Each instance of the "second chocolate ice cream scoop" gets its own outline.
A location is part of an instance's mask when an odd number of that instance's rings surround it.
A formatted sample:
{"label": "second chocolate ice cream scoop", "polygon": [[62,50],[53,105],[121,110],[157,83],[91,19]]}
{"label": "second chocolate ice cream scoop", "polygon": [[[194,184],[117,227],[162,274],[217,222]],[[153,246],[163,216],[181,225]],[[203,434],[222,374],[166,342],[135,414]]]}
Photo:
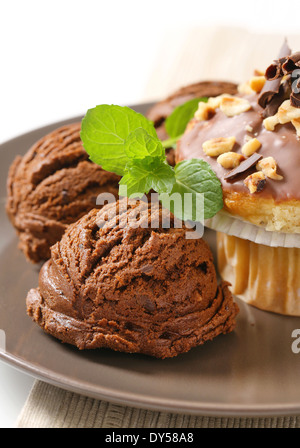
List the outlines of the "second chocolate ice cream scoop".
{"label": "second chocolate ice cream scoop", "polygon": [[74,222],[96,206],[97,195],[103,192],[111,193],[117,197],[119,177],[112,173],[105,171],[99,166],[89,161],[80,138],[81,122],[68,125],[63,126],[44,136],[29,149],[24,156],[18,156],[10,167],[7,184],[8,197],[6,207],[8,215],[18,234],[19,240],[19,246],[29,260],[35,262],[46,260],[50,257],[50,247],[60,239],[68,225]]}

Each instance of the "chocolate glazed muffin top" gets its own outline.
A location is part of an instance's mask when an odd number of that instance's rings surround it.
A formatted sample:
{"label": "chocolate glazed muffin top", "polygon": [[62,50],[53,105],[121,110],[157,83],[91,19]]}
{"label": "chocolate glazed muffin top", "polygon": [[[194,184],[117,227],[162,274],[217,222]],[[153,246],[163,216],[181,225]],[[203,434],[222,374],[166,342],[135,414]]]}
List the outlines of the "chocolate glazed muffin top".
{"label": "chocolate glazed muffin top", "polygon": [[[237,93],[237,85],[234,83],[223,81],[203,81],[184,86],[174,92],[166,98],[157,103],[147,111],[147,118],[153,122],[157,132],[158,137],[162,140],[168,139],[168,135],[165,128],[165,120],[173,111],[177,107],[194,98],[207,97],[214,97],[224,93],[233,94]],[[168,163],[172,166],[176,165],[175,156],[175,152],[173,148],[166,148],[166,154]]]}
{"label": "chocolate glazed muffin top", "polygon": [[7,184],[8,196],[6,208],[9,218],[19,234],[19,245],[29,260],[35,262],[48,259],[50,255],[50,247],[60,239],[67,226],[75,221],[96,206],[96,199],[99,193],[105,192],[112,193],[117,197],[119,177],[102,169],[102,168],[88,160],[88,155],[83,148],[80,137],[81,123],[73,123],[59,128],[44,137],[31,147],[23,157],[19,156],[15,159],[9,171]]}
{"label": "chocolate glazed muffin top", "polygon": [[[44,264],[40,274],[39,287],[29,291],[27,298],[27,310],[29,315],[47,332],[64,342],[75,345],[81,349],[106,347],[114,350],[135,353],[142,353],[160,358],[173,357],[207,341],[222,333],[227,333],[233,330],[238,309],[225,282],[218,286],[212,254],[208,245],[201,239],[185,239],[186,228],[174,228],[174,219],[171,215],[171,228],[164,228],[164,213],[159,206],[152,215],[147,203],[124,199],[117,202],[117,216],[115,220],[115,204],[108,205],[99,210],[92,210],[76,223],[69,226],[61,240],[51,248],[51,259]],[[157,228],[149,228],[150,217],[160,223]],[[128,223],[131,215],[137,216],[139,226]]]}

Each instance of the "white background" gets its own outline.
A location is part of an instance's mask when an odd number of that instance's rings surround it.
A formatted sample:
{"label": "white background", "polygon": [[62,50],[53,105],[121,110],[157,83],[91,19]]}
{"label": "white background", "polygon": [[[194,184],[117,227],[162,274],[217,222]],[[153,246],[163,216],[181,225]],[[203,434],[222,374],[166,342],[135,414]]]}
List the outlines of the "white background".
{"label": "white background", "polygon": [[[34,128],[69,117],[84,114],[87,109],[101,103],[130,104],[158,99],[166,89],[166,78],[159,83],[157,73],[168,76],[168,63],[180,48],[180,44],[191,29],[219,25],[233,26],[261,33],[300,34],[299,15],[299,0],[272,1],[260,0],[243,1],[157,0],[146,1],[140,0],[91,0],[13,1],[0,0],[0,143]],[[31,387],[33,379],[0,362],[0,427],[13,426]],[[155,65],[158,53],[165,64],[162,68]],[[194,42],[193,53],[197,59],[197,42]],[[187,77],[178,78],[182,82],[194,80]]]}

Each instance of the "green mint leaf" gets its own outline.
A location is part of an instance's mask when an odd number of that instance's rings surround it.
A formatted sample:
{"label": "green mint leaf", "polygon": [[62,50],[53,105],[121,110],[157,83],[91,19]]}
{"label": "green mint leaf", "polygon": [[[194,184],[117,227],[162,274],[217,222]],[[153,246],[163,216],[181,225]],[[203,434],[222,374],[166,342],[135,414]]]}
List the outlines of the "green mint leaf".
{"label": "green mint leaf", "polygon": [[[160,194],[160,199],[163,205],[170,210],[176,217],[186,221],[201,221],[202,217],[206,219],[213,217],[223,206],[223,198],[222,189],[220,181],[208,163],[200,159],[190,159],[178,163],[175,167],[175,182],[170,196],[165,194]],[[182,202],[176,201],[172,202],[170,199],[174,193],[180,194]],[[191,194],[185,197],[186,192]],[[201,200],[204,196],[204,205]],[[204,206],[204,211],[202,206]]]}
{"label": "green mint leaf", "polygon": [[125,142],[130,133],[138,128],[142,128],[153,137],[157,139],[157,135],[153,123],[141,114],[129,108],[115,105],[99,105],[94,108],[88,110],[82,122],[80,135],[84,148],[93,162],[101,166],[105,170],[113,172],[119,175],[124,175],[126,165],[129,159],[125,151]]}
{"label": "green mint leaf", "polygon": [[161,161],[161,158],[148,156],[143,159],[134,159],[129,162],[126,167],[126,172],[120,182],[119,195],[121,196],[136,197],[141,197],[145,194],[149,193],[150,189],[160,193],[170,193],[173,187],[175,180],[174,169],[166,163]]}
{"label": "green mint leaf", "polygon": [[129,159],[142,159],[148,156],[157,157],[164,161],[166,157],[165,154],[165,150],[161,142],[158,138],[151,135],[142,128],[139,128],[130,133],[125,142],[125,152]]}
{"label": "green mint leaf", "polygon": [[179,138],[184,132],[188,123],[193,117],[198,108],[199,101],[207,102],[209,100],[205,97],[201,98],[195,98],[175,108],[172,113],[168,116],[165,122],[165,127],[168,134],[170,138],[174,138],[178,137]]}

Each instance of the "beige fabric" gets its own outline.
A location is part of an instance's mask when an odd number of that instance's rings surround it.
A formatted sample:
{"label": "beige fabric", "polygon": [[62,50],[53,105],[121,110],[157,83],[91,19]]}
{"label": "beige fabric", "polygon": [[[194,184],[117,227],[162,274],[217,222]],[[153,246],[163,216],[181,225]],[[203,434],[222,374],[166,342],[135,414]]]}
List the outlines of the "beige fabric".
{"label": "beige fabric", "polygon": [[[229,28],[198,28],[169,30],[162,41],[142,96],[142,101],[151,101],[166,97],[176,89],[190,83],[210,79],[242,82],[252,76],[254,69],[264,70],[276,56],[284,38],[280,35],[258,35],[243,29]],[[170,414],[136,409],[96,400],[63,390],[37,380],[16,423],[18,428],[31,427],[42,427],[135,428],[147,428],[250,427],[300,427],[300,416],[270,418],[218,418]],[[293,50],[300,50],[300,35],[298,36],[287,36],[289,43]]]}
{"label": "beige fabric", "polygon": [[36,381],[16,424],[16,428],[300,428],[300,416],[294,416],[259,418],[232,418],[210,417],[156,412],[124,406],[97,400],[64,390],[40,381]]}

